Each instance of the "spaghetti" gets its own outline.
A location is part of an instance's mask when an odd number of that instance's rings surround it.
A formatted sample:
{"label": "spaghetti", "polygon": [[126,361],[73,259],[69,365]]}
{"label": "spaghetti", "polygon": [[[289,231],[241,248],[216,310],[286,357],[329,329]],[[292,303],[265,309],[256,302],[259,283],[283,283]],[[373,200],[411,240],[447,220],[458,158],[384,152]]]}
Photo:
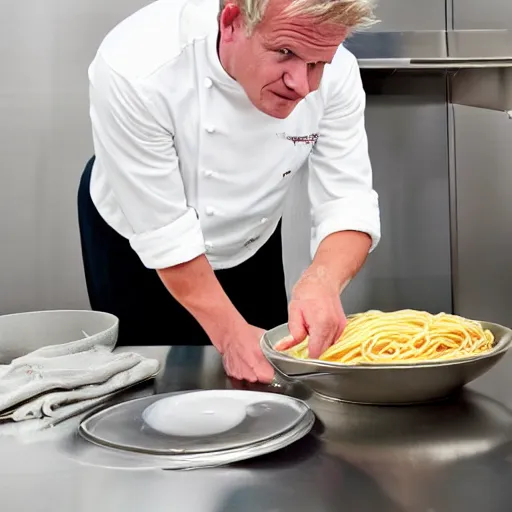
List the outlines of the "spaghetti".
{"label": "spaghetti", "polygon": [[[459,316],[443,313],[434,315],[427,312],[412,310],[402,310],[388,313],[372,310],[350,316],[344,331],[338,341],[329,348],[320,356],[320,360],[350,365],[365,364],[404,364],[465,358],[485,353],[492,349],[494,342],[493,334],[476,321],[466,319]],[[308,338],[301,343],[283,352],[300,359],[308,359]]]}

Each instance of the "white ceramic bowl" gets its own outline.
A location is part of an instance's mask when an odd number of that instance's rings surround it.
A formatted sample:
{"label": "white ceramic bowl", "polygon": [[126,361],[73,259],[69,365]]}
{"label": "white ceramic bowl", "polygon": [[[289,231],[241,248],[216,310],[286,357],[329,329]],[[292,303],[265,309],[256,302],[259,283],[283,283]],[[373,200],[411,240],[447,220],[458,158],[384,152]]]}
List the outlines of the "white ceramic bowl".
{"label": "white ceramic bowl", "polygon": [[52,310],[20,313],[0,316],[0,364],[8,364],[14,359],[46,346],[62,344],[88,338],[90,345],[101,345],[114,348],[118,338],[119,321],[117,317],[108,313],[84,310]]}

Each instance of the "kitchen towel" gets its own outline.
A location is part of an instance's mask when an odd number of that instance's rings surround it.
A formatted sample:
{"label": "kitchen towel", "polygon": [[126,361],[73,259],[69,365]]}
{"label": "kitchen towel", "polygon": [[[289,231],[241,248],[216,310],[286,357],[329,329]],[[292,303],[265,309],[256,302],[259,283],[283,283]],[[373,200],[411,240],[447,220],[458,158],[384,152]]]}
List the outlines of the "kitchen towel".
{"label": "kitchen towel", "polygon": [[104,402],[111,398],[115,393],[155,376],[159,369],[159,362],[154,359],[148,359],[134,352],[113,353],[109,347],[91,344],[85,339],[77,342],[44,347],[14,360],[9,365],[0,365],[0,420],[10,420],[19,422],[31,420],[31,428],[36,430],[54,425]]}

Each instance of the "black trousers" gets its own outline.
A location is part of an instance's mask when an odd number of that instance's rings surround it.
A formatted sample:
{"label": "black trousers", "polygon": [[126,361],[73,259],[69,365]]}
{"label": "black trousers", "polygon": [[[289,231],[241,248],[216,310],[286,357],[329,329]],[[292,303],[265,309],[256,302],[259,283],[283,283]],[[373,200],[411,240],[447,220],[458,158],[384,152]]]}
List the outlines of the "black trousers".
{"label": "black trousers", "polygon": [[[83,261],[88,294],[92,309],[112,313],[120,319],[119,338],[118,345],[207,345],[211,342],[202,328],[190,313],[177,302],[167,290],[154,270],[145,268],[128,241],[109,226],[100,215],[91,199],[89,188],[94,157],[87,164],[81,179],[78,192],[78,215]],[[269,241],[247,261],[236,267],[214,272],[223,288],[235,306],[249,323],[268,330],[287,321],[287,299],[285,289],[280,224]]]}

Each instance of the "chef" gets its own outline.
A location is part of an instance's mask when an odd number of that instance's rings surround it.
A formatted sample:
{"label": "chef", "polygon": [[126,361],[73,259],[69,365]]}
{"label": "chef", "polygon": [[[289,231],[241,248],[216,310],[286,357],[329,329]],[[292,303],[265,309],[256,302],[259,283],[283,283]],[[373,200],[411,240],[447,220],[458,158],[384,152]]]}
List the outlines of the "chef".
{"label": "chef", "polygon": [[[89,69],[90,103],[94,153],[82,176],[77,200],[84,267],[91,308],[115,313],[120,318],[120,345],[203,345],[211,342],[221,354],[227,375],[252,382],[271,382],[274,372],[260,351],[259,341],[264,330],[288,322],[292,337],[289,346],[309,337],[310,357],[317,357],[340,336],[346,323],[339,295],[380,240],[378,196],[372,187],[372,173],[364,124],[365,97],[356,60],[341,44],[354,29],[373,22],[371,0],[225,0],[220,7],[212,0],[156,0],[120,23],[104,38]],[[295,174],[307,171],[311,217],[311,263],[293,289],[289,304],[285,292],[280,229],[284,201]]]}

